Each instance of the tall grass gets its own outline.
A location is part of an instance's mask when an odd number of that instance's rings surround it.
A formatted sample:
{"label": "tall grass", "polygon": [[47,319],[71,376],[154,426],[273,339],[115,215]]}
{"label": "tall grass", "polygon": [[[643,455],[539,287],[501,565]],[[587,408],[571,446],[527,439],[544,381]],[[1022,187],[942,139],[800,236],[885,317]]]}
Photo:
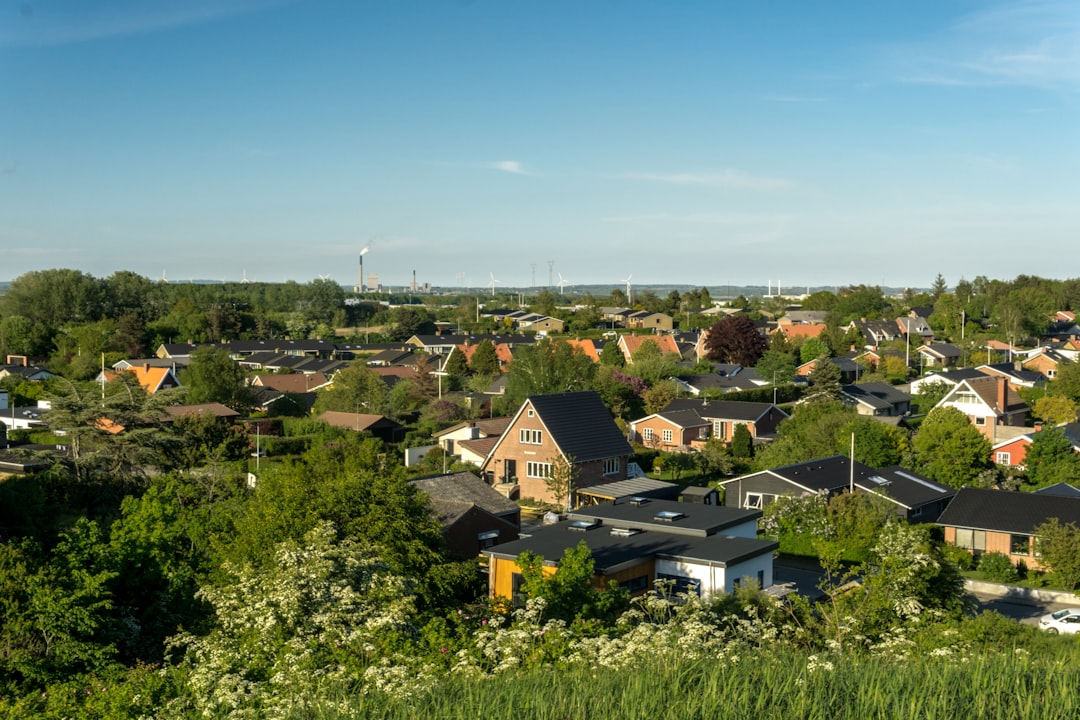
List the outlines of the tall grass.
{"label": "tall grass", "polygon": [[664,663],[650,660],[635,668],[615,671],[578,667],[534,669],[482,680],[449,677],[423,695],[404,702],[378,695],[332,699],[337,708],[344,699],[347,710],[323,710],[317,717],[327,720],[343,718],[410,718],[563,720],[569,718],[668,718],[811,719],[922,718],[927,720],[965,718],[1049,720],[1080,717],[1080,669],[1061,658],[1035,659],[1024,653],[976,655],[969,658],[941,657],[900,660],[869,656],[808,656],[795,651],[774,648],[744,653],[735,662],[695,661]]}

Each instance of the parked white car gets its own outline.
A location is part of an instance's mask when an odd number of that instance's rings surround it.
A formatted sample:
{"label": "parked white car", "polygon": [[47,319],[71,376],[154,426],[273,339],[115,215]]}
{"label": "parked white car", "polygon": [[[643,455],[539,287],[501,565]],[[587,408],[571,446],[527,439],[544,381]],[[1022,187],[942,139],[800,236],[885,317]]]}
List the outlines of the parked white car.
{"label": "parked white car", "polygon": [[1067,608],[1043,616],[1040,620],[1039,624],[1042,629],[1052,634],[1072,634],[1080,632],[1080,608]]}

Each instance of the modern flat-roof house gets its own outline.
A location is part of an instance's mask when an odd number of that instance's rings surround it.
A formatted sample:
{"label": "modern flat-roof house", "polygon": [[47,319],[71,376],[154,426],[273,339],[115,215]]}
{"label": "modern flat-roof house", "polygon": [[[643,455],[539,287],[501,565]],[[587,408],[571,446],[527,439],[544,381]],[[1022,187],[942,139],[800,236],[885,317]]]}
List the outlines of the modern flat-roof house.
{"label": "modern flat-roof house", "polygon": [[481,465],[481,472],[490,483],[517,483],[520,497],[552,502],[557,500],[546,485],[557,459],[572,460],[577,476],[575,486],[581,488],[626,479],[628,458],[634,452],[595,390],[530,396],[524,402]]}
{"label": "modern flat-roof house", "polygon": [[966,487],[961,488],[937,521],[944,529],[945,542],[968,550],[977,556],[987,552],[997,552],[1007,555],[1014,564],[1022,562],[1030,569],[1042,569],[1035,547],[1036,527],[1056,517],[1061,524],[1080,523],[1080,499],[1053,494],[1031,493]]}
{"label": "modern flat-roof house", "polygon": [[742,582],[752,581],[764,588],[773,584],[773,552],[779,544],[756,538],[756,524],[761,512],[645,498],[628,498],[612,503],[605,503],[571,513],[567,521],[544,527],[528,537],[486,550],[489,562],[489,590],[491,597],[517,602],[522,578],[516,559],[522,552],[530,551],[544,557],[545,572],[554,573],[563,554],[583,541],[590,548],[595,565],[595,586],[604,587],[614,580],[635,595],[652,590],[660,580],[669,582],[673,591],[690,593],[704,597],[733,592]]}
{"label": "modern flat-roof house", "polygon": [[955,494],[956,490],[898,467],[875,469],[856,461],[853,470],[850,458],[837,455],[757,472],[720,483],[725,491],[725,505],[760,510],[782,496],[795,497],[816,494],[832,495],[851,490],[878,495],[893,503],[896,515],[913,522],[931,522],[937,519]]}

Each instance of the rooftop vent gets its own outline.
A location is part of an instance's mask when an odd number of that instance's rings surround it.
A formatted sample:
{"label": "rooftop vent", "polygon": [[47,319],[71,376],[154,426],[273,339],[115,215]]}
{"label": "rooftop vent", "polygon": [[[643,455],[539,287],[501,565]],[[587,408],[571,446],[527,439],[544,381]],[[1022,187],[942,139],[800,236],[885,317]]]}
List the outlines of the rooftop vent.
{"label": "rooftop vent", "polygon": [[569,523],[568,528],[569,530],[577,532],[586,532],[600,526],[600,520],[576,520]]}
{"label": "rooftop vent", "polygon": [[629,537],[637,534],[642,531],[637,529],[629,528],[612,528],[610,532],[611,535],[621,537]]}
{"label": "rooftop vent", "polygon": [[660,511],[654,515],[654,520],[670,523],[681,519],[685,517],[684,513],[676,511]]}

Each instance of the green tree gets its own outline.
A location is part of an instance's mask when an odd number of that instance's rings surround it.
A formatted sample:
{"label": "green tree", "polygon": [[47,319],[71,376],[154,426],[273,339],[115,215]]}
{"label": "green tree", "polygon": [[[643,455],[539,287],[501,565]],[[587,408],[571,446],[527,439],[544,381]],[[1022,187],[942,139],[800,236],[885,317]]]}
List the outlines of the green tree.
{"label": "green tree", "polygon": [[957,488],[972,484],[980,473],[989,466],[990,443],[961,411],[950,407],[940,407],[931,411],[919,428],[912,441],[915,469],[942,483]]}
{"label": "green tree", "polygon": [[743,423],[737,423],[734,429],[731,447],[732,455],[737,458],[749,458],[753,457],[754,450],[752,438],[747,426]]}
{"label": "green tree", "polygon": [[568,622],[578,619],[610,618],[628,604],[628,593],[616,587],[600,590],[594,589],[595,565],[590,549],[582,540],[577,546],[565,550],[554,573],[544,573],[544,558],[528,550],[517,557],[516,564],[521,569],[523,581],[521,591],[527,599],[542,598],[544,602],[543,618],[548,619],[558,619]]}
{"label": "green tree", "polygon": [[918,412],[927,413],[939,403],[949,392],[952,388],[949,384],[939,380],[924,382],[919,385],[919,392],[913,395],[913,399],[918,408]]}
{"label": "green tree", "polygon": [[764,380],[771,382],[775,379],[776,384],[786,384],[791,382],[795,375],[796,367],[795,357],[790,353],[769,349],[762,356],[755,367],[757,374]]}
{"label": "green tree", "polygon": [[1029,483],[1036,487],[1042,487],[1061,482],[1071,482],[1080,476],[1080,455],[1076,454],[1070,441],[1062,428],[1055,427],[1045,429],[1034,434],[1024,457],[1025,471]]}
{"label": "green tree", "polygon": [[333,377],[332,386],[319,391],[314,410],[318,413],[332,411],[373,414],[385,414],[389,404],[389,390],[386,384],[378,374],[361,362],[356,362],[338,371]]}
{"label": "green tree", "polygon": [[1035,401],[1032,407],[1032,412],[1035,417],[1048,424],[1056,426],[1077,421],[1077,403],[1065,396],[1053,395],[1046,395]]}
{"label": "green tree", "polygon": [[826,342],[819,337],[810,337],[805,340],[799,349],[801,363],[806,363],[823,356],[828,357],[830,354],[830,350]]}
{"label": "green tree", "polygon": [[480,341],[473,352],[470,364],[471,371],[476,375],[484,377],[492,377],[499,374],[499,362],[494,345],[488,338]]}
{"label": "green tree", "polygon": [[514,405],[520,404],[526,397],[536,394],[544,394],[591,389],[596,375],[596,365],[579,349],[565,342],[547,339],[534,344],[517,348],[507,374],[507,401]]}
{"label": "green tree", "polygon": [[827,357],[823,356],[818,358],[813,368],[807,377],[810,387],[804,398],[804,403],[835,402],[841,397],[841,372],[839,367]]}
{"label": "green tree", "polygon": [[565,507],[568,511],[572,508],[573,496],[578,483],[578,468],[574,463],[574,459],[560,454],[551,461],[551,472],[544,482],[548,491],[555,499],[556,504]]}
{"label": "green tree", "polygon": [[1058,369],[1056,377],[1047,384],[1047,394],[1052,396],[1068,398],[1080,406],[1080,363],[1067,363]]}
{"label": "green tree", "polygon": [[228,351],[222,348],[206,346],[198,348],[192,352],[190,364],[180,372],[180,380],[186,390],[185,397],[188,403],[196,404],[217,402],[241,413],[246,413],[253,404],[253,396],[242,369],[229,355]]}
{"label": "green tree", "polygon": [[1048,566],[1060,584],[1070,590],[1075,589],[1080,580],[1080,530],[1075,523],[1062,524],[1058,518],[1052,518],[1046,522],[1036,527],[1034,531],[1036,549],[1040,556],[1041,562]]}
{"label": "green tree", "polygon": [[650,386],[662,380],[670,378],[679,372],[679,362],[681,358],[673,353],[664,353],[660,348],[657,342],[651,339],[646,339],[641,344],[638,349],[633,355],[632,362],[626,369],[627,373],[640,378]]}
{"label": "green tree", "polygon": [[947,291],[947,283],[944,277],[939,273],[935,278],[931,288],[931,297],[935,302]]}
{"label": "green tree", "polygon": [[607,341],[604,344],[599,355],[601,364],[606,366],[621,367],[625,367],[625,357],[617,342],[613,341]]}
{"label": "green tree", "polygon": [[643,392],[641,396],[643,401],[646,413],[650,414],[659,412],[671,402],[678,394],[678,386],[672,381],[666,380],[657,383]]}
{"label": "green tree", "polygon": [[97,321],[102,317],[103,303],[103,284],[91,275],[72,269],[52,269],[29,272],[14,279],[2,299],[3,316],[19,315],[29,318],[35,323],[51,328]]}
{"label": "green tree", "polygon": [[693,457],[696,462],[698,469],[703,475],[720,476],[728,476],[734,473],[737,465],[737,461],[724,441],[716,438],[710,438]]}
{"label": "green tree", "polygon": [[882,468],[900,464],[909,451],[909,438],[905,431],[895,426],[885,424],[870,417],[856,416],[839,431],[836,440],[836,453],[845,454],[849,451],[851,434],[855,435],[855,460],[873,468]]}
{"label": "green tree", "polygon": [[302,297],[302,303],[303,311],[307,319],[316,323],[331,323],[336,312],[343,307],[345,298],[344,288],[335,281],[327,278],[319,278],[311,281],[303,288]]}

